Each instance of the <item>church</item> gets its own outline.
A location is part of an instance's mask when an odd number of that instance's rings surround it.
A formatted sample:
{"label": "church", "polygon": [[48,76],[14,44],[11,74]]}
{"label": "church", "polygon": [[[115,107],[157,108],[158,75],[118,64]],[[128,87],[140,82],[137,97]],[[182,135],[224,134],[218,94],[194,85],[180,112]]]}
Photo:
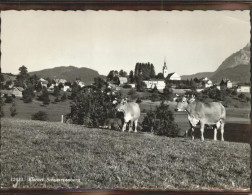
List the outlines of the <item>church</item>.
{"label": "church", "polygon": [[167,78],[168,76],[169,80],[181,80],[181,78],[176,72],[170,73],[168,73],[168,69],[166,63],[166,59],[164,62],[163,70],[163,74],[164,78]]}

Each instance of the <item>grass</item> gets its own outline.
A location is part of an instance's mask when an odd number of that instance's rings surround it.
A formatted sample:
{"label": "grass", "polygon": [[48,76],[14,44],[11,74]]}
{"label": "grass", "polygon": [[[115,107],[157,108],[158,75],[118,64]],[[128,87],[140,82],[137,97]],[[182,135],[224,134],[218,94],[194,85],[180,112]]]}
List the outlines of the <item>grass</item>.
{"label": "grass", "polygon": [[[21,100],[19,98],[15,98],[14,101],[16,105],[17,113],[19,113],[15,116],[16,118],[27,119],[29,120],[33,114],[39,111],[43,111],[47,113],[48,115],[49,121],[56,121],[60,122],[61,120],[61,115],[65,115],[69,113],[70,113],[70,100],[66,100],[65,102],[59,102],[55,104],[54,103],[50,103],[49,105],[44,106],[42,102],[36,100],[32,100],[34,101],[30,103],[25,103]],[[10,108],[12,104],[7,104],[7,103],[3,106],[3,110],[4,112],[6,117],[10,117]]]}
{"label": "grass", "polygon": [[[186,189],[249,189],[250,181],[250,173],[249,169],[250,161],[250,148],[249,144],[242,143],[224,142],[208,140],[202,142],[198,139],[194,141],[183,138],[172,138],[157,136],[145,133],[124,133],[110,130],[90,129],[81,126],[57,123],[4,118],[2,121],[1,184],[10,187],[16,182],[11,181],[11,177],[22,177],[23,181],[17,183],[17,187],[70,187],[93,188],[123,188]],[[80,179],[70,182],[28,182],[29,177],[41,178],[70,179]]]}

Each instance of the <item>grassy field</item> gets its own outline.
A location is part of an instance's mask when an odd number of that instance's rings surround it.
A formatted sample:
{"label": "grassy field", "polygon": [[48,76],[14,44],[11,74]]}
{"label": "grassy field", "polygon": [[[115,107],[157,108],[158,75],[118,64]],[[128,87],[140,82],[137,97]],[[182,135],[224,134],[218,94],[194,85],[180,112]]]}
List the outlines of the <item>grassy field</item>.
{"label": "grassy field", "polygon": [[[12,119],[2,118],[1,185],[11,187],[15,184],[14,187],[71,187],[94,188],[136,188],[187,189],[248,189],[250,184],[250,148],[249,144],[241,143],[213,141],[208,139],[204,142],[197,140],[193,141],[185,138],[172,138],[157,136],[145,133],[124,133],[115,131],[98,129],[88,129],[81,126],[50,122],[30,121],[19,119]],[[57,183],[56,180],[50,181],[47,179],[72,179],[71,182],[63,181]],[[11,180],[11,178],[21,178],[22,181],[17,183]],[[29,181],[29,177],[34,177],[42,181]]]}

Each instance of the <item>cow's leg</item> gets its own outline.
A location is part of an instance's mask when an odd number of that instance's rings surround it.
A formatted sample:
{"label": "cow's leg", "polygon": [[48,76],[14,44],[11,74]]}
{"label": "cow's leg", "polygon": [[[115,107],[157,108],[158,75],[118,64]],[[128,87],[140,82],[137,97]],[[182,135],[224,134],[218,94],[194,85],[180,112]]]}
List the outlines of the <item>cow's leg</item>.
{"label": "cow's leg", "polygon": [[134,122],[135,128],[134,132],[137,132],[137,126],[138,120],[135,120]]}
{"label": "cow's leg", "polygon": [[132,132],[133,130],[133,120],[130,120],[129,128],[129,132]]}
{"label": "cow's leg", "polygon": [[214,126],[214,141],[217,141],[217,128],[218,127]]}
{"label": "cow's leg", "polygon": [[226,124],[222,123],[221,124],[221,130],[220,128],[221,134],[221,141],[224,141],[224,125]]}
{"label": "cow's leg", "polygon": [[124,121],[122,129],[122,131],[123,133],[126,129],[127,122],[125,121]]}
{"label": "cow's leg", "polygon": [[200,127],[201,137],[201,141],[204,141],[204,129],[205,123],[200,121]]}
{"label": "cow's leg", "polygon": [[194,127],[192,125],[191,130],[191,137],[193,141],[194,139]]}

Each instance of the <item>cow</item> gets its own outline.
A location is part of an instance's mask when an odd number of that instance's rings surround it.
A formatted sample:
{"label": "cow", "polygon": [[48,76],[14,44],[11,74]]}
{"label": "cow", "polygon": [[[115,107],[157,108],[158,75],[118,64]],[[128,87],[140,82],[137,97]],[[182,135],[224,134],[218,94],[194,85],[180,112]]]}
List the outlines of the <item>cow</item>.
{"label": "cow", "polygon": [[[225,108],[222,104],[218,102],[214,102],[204,103],[200,101],[195,100],[195,97],[188,98],[184,97],[183,97],[181,101],[178,102],[175,111],[185,111],[187,112],[189,121],[191,126],[192,134],[192,139],[194,139],[194,129],[198,123],[200,124],[201,138],[202,141],[204,141],[204,129],[205,125],[213,125],[214,127],[214,139],[216,142],[217,138],[217,129],[221,128],[220,129],[221,135],[221,141],[224,141],[224,128],[226,116],[226,112]],[[187,135],[187,130],[186,133]]]}
{"label": "cow", "polygon": [[140,108],[138,104],[134,102],[128,102],[124,99],[116,106],[116,110],[119,112],[122,112],[124,115],[124,120],[122,130],[123,133],[126,129],[126,126],[129,121],[130,121],[129,130],[129,132],[133,131],[133,122],[135,127],[134,131],[137,132],[137,126],[138,120],[140,116]]}

